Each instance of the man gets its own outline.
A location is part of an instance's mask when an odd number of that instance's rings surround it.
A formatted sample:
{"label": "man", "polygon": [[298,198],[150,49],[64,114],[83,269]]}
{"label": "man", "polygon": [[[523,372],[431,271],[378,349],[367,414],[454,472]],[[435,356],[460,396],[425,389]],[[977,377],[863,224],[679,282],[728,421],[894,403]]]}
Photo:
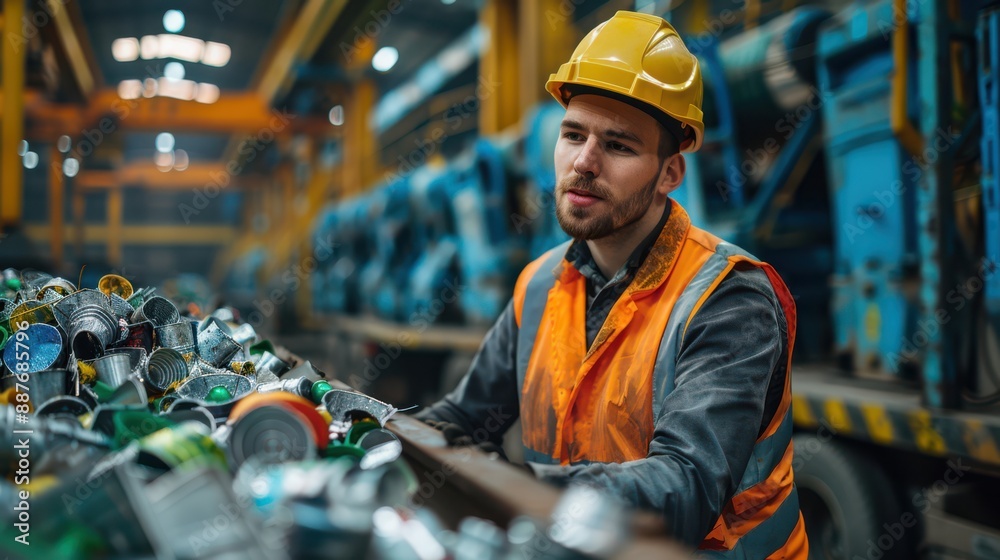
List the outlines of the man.
{"label": "man", "polygon": [[620,11],[591,32],[547,83],[547,90],[566,107],[554,156],[557,177],[556,212],[561,227],[574,239],[528,265],[518,279],[512,301],[489,332],[465,378],[454,391],[418,417],[455,424],[469,434],[495,428],[488,438],[496,444],[520,411],[527,462],[538,478],[555,483],[582,482],[608,489],[637,505],[662,512],[677,538],[702,549],[709,557],[807,559],[807,545],[791,468],[790,364],[796,321],[793,299],[775,270],[736,247],[692,226],[684,209],[667,196],[682,184],[685,172],[684,151],[695,152],[702,142],[702,84],[698,64],[669,23],[655,16]]}

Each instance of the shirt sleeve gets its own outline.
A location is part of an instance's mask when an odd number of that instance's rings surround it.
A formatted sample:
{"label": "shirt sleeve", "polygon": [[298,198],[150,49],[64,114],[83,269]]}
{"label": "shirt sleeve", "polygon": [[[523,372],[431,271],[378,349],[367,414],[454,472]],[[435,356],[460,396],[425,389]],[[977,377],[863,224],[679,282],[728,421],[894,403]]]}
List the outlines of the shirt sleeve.
{"label": "shirt sleeve", "polygon": [[572,466],[530,465],[538,478],[561,485],[574,481],[606,489],[639,507],[662,513],[675,537],[695,547],[710,531],[741,481],[764,418],[769,386],[784,374],[783,356],[787,356],[784,315],[765,273],[755,267],[749,270],[733,269],[691,320],[676,361],[676,387],[663,399],[661,412],[655,421],[653,438],[646,458],[623,463],[598,463]]}
{"label": "shirt sleeve", "polygon": [[518,329],[511,300],[486,335],[475,356],[469,370],[456,388],[436,403],[414,415],[418,419],[428,419],[451,422],[460,426],[478,442],[489,441],[500,445],[504,434],[519,417],[519,401],[516,370],[516,349]]}

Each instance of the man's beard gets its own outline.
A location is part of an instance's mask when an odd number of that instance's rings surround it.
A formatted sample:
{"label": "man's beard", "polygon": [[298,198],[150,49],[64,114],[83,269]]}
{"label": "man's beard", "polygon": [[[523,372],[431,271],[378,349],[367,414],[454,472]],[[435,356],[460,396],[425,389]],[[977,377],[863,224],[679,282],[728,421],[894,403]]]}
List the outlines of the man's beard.
{"label": "man's beard", "polygon": [[[563,230],[574,239],[593,240],[605,238],[633,224],[643,217],[654,200],[655,189],[659,173],[653,179],[624,201],[618,201],[610,190],[601,186],[594,180],[581,176],[561,181],[557,186],[556,192],[558,196],[556,207],[556,217]],[[601,198],[603,202],[610,206],[611,210],[598,214],[593,206],[584,208],[578,207],[566,200],[566,208],[563,203],[567,192],[572,189],[585,192]]]}

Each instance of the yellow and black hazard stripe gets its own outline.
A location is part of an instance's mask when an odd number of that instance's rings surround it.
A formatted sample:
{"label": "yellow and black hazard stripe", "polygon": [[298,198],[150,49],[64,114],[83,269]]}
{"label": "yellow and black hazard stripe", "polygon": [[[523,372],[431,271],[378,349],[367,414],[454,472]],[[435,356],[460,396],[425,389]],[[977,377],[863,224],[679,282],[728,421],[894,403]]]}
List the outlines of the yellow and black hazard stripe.
{"label": "yellow and black hazard stripe", "polygon": [[797,391],[793,390],[793,418],[796,428],[814,430],[824,429],[835,435],[853,438],[885,446],[916,451],[933,456],[967,457],[979,463],[1000,469],[1000,417],[962,412],[932,411],[915,402],[909,404],[900,400],[861,398],[851,395],[832,396],[830,391]]}

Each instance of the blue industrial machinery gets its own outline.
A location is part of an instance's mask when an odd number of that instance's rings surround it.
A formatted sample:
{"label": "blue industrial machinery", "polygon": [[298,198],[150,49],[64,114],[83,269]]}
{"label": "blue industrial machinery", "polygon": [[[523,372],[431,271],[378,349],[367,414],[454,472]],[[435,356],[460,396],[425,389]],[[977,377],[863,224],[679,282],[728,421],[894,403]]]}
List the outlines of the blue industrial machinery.
{"label": "blue industrial machinery", "polygon": [[[982,119],[981,153],[983,204],[985,243],[985,258],[995,266],[1000,266],[1000,175],[1000,99],[1000,59],[997,55],[1000,51],[1000,9],[996,8],[984,12],[980,17],[978,26],[979,64],[979,90]],[[985,306],[995,331],[1000,333],[1000,274],[993,273],[985,277]]]}
{"label": "blue industrial machinery", "polygon": [[[835,228],[835,271],[833,281],[835,351],[862,373],[913,377],[913,362],[903,359],[903,345],[912,338],[918,318],[918,301],[901,288],[918,273],[918,236],[916,214],[916,188],[923,171],[896,138],[890,122],[892,87],[886,77],[894,72],[892,44],[878,23],[893,18],[892,3],[884,0],[843,13],[824,30],[819,39],[820,78],[825,124],[825,147],[830,165],[830,180]],[[906,88],[916,88],[914,80]]]}
{"label": "blue industrial machinery", "polygon": [[831,271],[830,222],[821,145],[821,99],[815,87],[815,64],[812,51],[820,25],[830,16],[824,9],[800,8],[776,18],[757,29],[719,42],[714,36],[695,36],[687,41],[699,58],[706,85],[705,99],[706,129],[702,150],[685,156],[688,164],[684,183],[672,196],[687,209],[693,223],[743,247],[776,267],[796,296],[800,319],[796,355],[816,360],[827,353],[829,289],[826,280]]}
{"label": "blue industrial machinery", "polygon": [[423,168],[415,172],[411,178],[410,201],[415,227],[416,246],[421,248],[408,282],[405,318],[427,322],[452,322],[461,318],[457,303],[449,293],[449,286],[456,286],[459,282],[458,273],[459,243],[451,200],[457,178],[452,168]]}
{"label": "blue industrial machinery", "polygon": [[456,185],[452,199],[458,233],[462,289],[460,299],[465,316],[468,322],[482,324],[492,322],[500,313],[510,296],[514,280],[520,270],[516,239],[510,233],[509,218],[512,207],[504,153],[497,144],[481,139],[455,163]]}
{"label": "blue industrial machinery", "polygon": [[312,228],[311,239],[314,248],[329,246],[331,251],[329,257],[319,262],[317,267],[310,275],[311,300],[314,309],[325,312],[333,311],[333,302],[327,287],[327,277],[344,249],[339,238],[338,231],[342,214],[336,205],[329,205],[318,213]]}
{"label": "blue industrial machinery", "polygon": [[370,255],[369,239],[371,230],[369,216],[369,197],[360,197],[346,202],[337,210],[338,216],[336,240],[343,251],[327,270],[325,291],[330,308],[335,311],[350,314],[357,313],[360,309],[360,278],[361,270]]}
{"label": "blue industrial machinery", "polygon": [[403,311],[403,291],[417,255],[412,234],[413,225],[410,215],[409,192],[409,181],[407,177],[402,177],[376,190],[371,194],[369,210],[370,222],[367,229],[373,233],[373,253],[361,272],[360,279],[360,293],[364,310],[389,320],[399,320]]}

